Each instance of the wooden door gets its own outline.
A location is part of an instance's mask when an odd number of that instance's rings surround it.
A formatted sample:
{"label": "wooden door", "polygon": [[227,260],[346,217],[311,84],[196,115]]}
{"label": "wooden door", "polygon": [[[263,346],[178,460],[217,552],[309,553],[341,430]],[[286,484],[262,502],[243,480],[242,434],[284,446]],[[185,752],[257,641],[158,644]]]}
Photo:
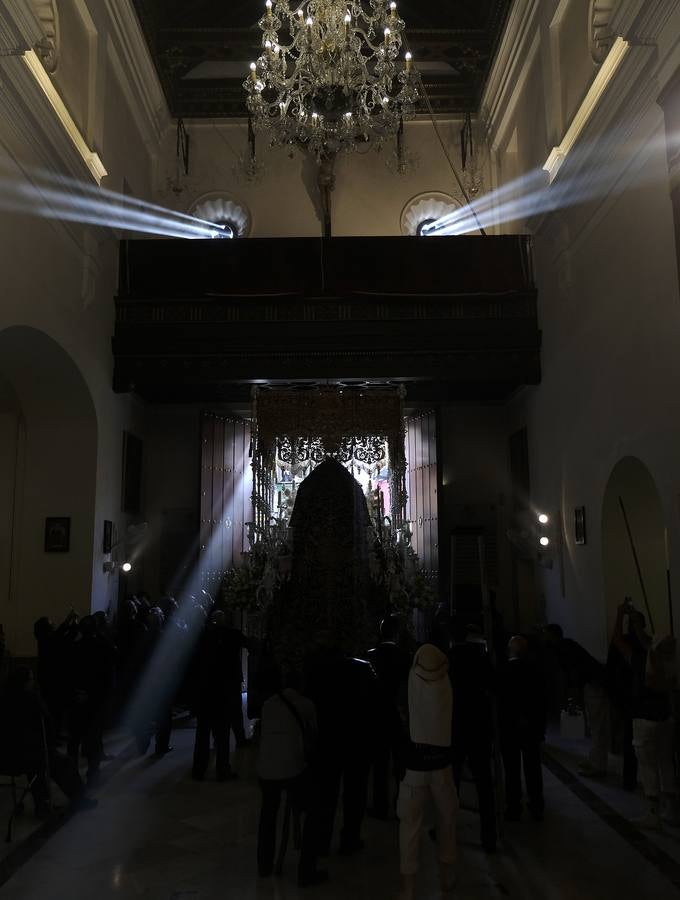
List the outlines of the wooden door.
{"label": "wooden door", "polygon": [[412,533],[412,545],[418,556],[425,571],[433,577],[437,577],[439,564],[438,521],[438,494],[436,413],[432,411],[406,419],[406,487],[407,493],[406,518],[410,525]]}
{"label": "wooden door", "polygon": [[212,592],[218,588],[225,572],[242,564],[244,554],[249,548],[247,523],[253,522],[252,497],[252,469],[250,463],[250,423],[241,420],[204,412],[201,418],[201,483],[200,562],[202,583]]}

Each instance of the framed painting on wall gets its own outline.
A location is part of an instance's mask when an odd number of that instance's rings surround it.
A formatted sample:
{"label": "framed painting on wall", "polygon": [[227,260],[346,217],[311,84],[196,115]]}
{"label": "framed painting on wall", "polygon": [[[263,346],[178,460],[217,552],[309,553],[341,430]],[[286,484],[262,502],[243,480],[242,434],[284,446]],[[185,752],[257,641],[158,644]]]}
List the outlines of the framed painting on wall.
{"label": "framed painting on wall", "polygon": [[47,517],[45,521],[45,537],[44,546],[45,552],[69,552],[70,546],[70,517]]}

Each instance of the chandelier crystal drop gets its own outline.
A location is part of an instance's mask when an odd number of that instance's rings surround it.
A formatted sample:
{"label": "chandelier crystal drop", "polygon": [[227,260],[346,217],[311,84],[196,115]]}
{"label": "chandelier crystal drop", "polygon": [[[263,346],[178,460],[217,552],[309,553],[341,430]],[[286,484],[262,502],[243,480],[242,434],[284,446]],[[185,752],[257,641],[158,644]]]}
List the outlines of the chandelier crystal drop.
{"label": "chandelier crystal drop", "polygon": [[270,145],[293,144],[305,146],[319,158],[333,157],[341,150],[351,151],[372,141],[378,143],[397,134],[402,121],[413,118],[418,97],[417,78],[410,53],[401,54],[404,22],[399,16],[396,2],[388,0],[307,0],[292,6],[288,0],[266,0],[264,15],[259,23],[262,33],[262,55],[250,65],[250,77],[244,82],[248,108],[255,131],[267,135]]}

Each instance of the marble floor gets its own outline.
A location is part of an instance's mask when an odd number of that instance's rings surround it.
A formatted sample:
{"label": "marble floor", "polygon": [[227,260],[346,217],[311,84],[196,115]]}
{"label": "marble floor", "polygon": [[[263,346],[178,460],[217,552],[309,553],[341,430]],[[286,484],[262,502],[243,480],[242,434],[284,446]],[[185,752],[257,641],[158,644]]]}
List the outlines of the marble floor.
{"label": "marble floor", "polygon": [[[173,734],[174,751],[160,761],[121,756],[98,791],[99,808],[67,820],[0,888],[0,900],[104,900],[108,898],[149,898],[153,900],[295,900],[300,896],[322,900],[395,898],[398,890],[397,823],[366,821],[366,849],[360,857],[347,859],[334,855],[327,861],[332,880],[322,887],[300,890],[295,886],[293,854],[290,850],[282,878],[259,880],[254,875],[258,797],[252,748],[237,752],[234,764],[240,779],[222,785],[209,780],[199,784],[189,778],[193,730],[185,726]],[[461,853],[456,897],[475,900],[510,897],[519,900],[623,900],[680,899],[680,828],[652,840],[626,826],[625,816],[640,800],[621,793],[612,785],[584,785],[585,797],[569,783],[577,758],[572,747],[555,747],[550,751],[556,762],[545,769],[547,816],[542,826],[528,821],[507,826],[501,853],[487,857],[478,845],[472,791],[464,789],[459,832]],[[434,845],[424,838],[417,897],[427,900],[437,898]]]}

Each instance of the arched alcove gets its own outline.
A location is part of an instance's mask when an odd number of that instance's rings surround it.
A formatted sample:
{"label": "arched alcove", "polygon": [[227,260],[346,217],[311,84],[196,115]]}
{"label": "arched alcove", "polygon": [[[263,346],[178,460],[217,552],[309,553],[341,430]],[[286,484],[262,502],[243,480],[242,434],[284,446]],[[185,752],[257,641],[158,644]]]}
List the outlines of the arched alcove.
{"label": "arched alcove", "polygon": [[[0,530],[5,550],[0,556],[0,622],[6,627],[8,649],[16,656],[35,655],[32,626],[35,619],[44,614],[59,620],[73,605],[81,615],[90,609],[97,457],[97,425],[95,409],[90,392],[76,364],[61,346],[41,331],[24,326],[0,330],[0,458]],[[61,549],[46,549],[47,518],[69,519],[68,540],[64,538]],[[53,535],[62,525],[53,525]]]}
{"label": "arched alcove", "polygon": [[603,503],[602,534],[603,568],[608,626],[610,635],[618,608],[626,596],[631,596],[637,609],[647,614],[627,526],[627,519],[643,577],[656,632],[660,635],[669,631],[669,611],[666,572],[667,566],[665,525],[660,497],[651,473],[641,461],[634,457],[625,457],[614,467],[608,482]]}

